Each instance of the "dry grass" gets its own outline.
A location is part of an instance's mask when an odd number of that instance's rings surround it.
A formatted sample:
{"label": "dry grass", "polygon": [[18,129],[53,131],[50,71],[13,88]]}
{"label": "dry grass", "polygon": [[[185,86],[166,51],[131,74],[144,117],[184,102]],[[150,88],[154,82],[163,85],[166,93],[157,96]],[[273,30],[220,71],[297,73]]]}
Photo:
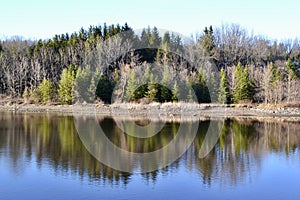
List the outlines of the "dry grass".
{"label": "dry grass", "polygon": [[258,106],[258,108],[267,109],[273,109],[288,108],[300,108],[300,101],[295,101],[293,102],[283,102],[279,104],[267,104],[261,103],[263,104],[258,104],[257,108]]}

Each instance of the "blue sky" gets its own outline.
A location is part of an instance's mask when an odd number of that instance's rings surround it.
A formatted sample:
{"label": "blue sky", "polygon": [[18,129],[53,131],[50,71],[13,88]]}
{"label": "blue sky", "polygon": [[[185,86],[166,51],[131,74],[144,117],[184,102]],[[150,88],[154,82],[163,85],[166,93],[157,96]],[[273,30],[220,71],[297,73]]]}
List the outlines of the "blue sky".
{"label": "blue sky", "polygon": [[126,22],[135,29],[147,27],[148,25],[169,30],[178,32],[187,36],[202,31],[205,26],[213,25],[214,27],[218,27],[222,24],[231,23],[237,23],[256,34],[260,34],[268,37],[272,39],[282,39],[300,37],[300,0],[254,0],[250,1],[236,0],[208,0],[204,1],[200,0],[153,0],[149,1],[137,0],[87,0],[83,1],[69,0],[5,0],[7,1],[0,0],[0,37],[10,37],[16,35],[34,39],[45,38],[49,38],[56,34],[67,33],[71,33],[78,30],[82,27],[86,28],[90,25],[100,25],[106,22],[107,24],[118,23],[122,25]]}

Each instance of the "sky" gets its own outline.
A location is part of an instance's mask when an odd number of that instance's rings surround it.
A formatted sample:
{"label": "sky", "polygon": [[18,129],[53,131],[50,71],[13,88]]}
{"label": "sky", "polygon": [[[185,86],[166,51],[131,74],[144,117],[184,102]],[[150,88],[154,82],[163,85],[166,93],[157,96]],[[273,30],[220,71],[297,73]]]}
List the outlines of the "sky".
{"label": "sky", "polygon": [[249,1],[245,0],[208,0],[204,1],[200,0],[153,0],[149,1],[141,0],[86,0],[82,1],[68,0],[0,0],[0,37],[2,40],[14,36],[22,36],[27,39],[41,39],[52,38],[55,34],[70,33],[77,31],[82,27],[87,28],[91,25],[101,25],[105,22],[109,25],[118,23],[122,25],[126,22],[134,29],[138,29],[155,26],[159,28],[180,33],[186,36],[190,36],[202,32],[205,26],[219,27],[223,24],[227,24],[236,23],[245,28],[251,33],[262,35],[271,39],[292,39],[300,36],[300,0],[253,0]]}

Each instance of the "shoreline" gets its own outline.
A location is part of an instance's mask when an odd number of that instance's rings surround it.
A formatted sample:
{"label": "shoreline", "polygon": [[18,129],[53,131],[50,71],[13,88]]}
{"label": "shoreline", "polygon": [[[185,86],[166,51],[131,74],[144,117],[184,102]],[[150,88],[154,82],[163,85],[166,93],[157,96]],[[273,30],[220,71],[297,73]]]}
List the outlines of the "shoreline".
{"label": "shoreline", "polygon": [[124,103],[107,105],[99,104],[85,104],[63,105],[46,105],[24,104],[0,105],[0,111],[16,112],[21,113],[53,113],[71,115],[77,114],[82,115],[94,115],[123,118],[125,119],[129,117],[134,118],[168,119],[193,120],[197,120],[203,118],[232,118],[236,117],[245,118],[265,118],[287,121],[300,121],[300,108],[296,107],[266,108],[262,108],[257,105],[250,105],[236,106],[232,107],[228,105],[218,104],[205,104],[183,103],[158,103],[144,104]]}

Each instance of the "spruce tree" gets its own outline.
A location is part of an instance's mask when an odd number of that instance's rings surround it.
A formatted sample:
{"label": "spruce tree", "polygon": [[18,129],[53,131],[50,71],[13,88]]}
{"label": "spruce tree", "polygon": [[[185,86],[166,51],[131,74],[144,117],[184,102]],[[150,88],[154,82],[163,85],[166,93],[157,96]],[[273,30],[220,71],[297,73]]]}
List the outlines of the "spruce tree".
{"label": "spruce tree", "polygon": [[58,95],[59,101],[62,103],[71,104],[75,96],[73,89],[74,85],[74,80],[75,74],[74,76],[74,71],[69,69],[64,69],[62,73],[60,83],[59,81]]}
{"label": "spruce tree", "polygon": [[148,84],[148,88],[147,97],[152,100],[155,101],[157,100],[157,95],[158,91],[157,86],[157,82],[158,81],[154,80],[154,77],[152,73],[150,75],[150,82]]}
{"label": "spruce tree", "polygon": [[208,88],[206,79],[204,73],[200,70],[198,74],[197,80],[192,86],[195,92],[197,99],[199,103],[211,103],[210,92]]}
{"label": "spruce tree", "polygon": [[177,81],[176,79],[172,90],[172,100],[174,101],[178,101],[180,98],[180,94],[179,87]]}
{"label": "spruce tree", "polygon": [[149,42],[150,48],[157,48],[161,43],[161,37],[159,35],[158,29],[155,27],[154,27],[151,33],[150,41]]}
{"label": "spruce tree", "polygon": [[241,100],[241,80],[242,82],[243,69],[241,63],[239,62],[237,66],[236,66],[234,71],[233,88],[233,98],[234,102],[239,102],[237,101]]}
{"label": "spruce tree", "polygon": [[218,96],[218,100],[219,102],[224,104],[225,103],[229,103],[230,101],[230,94],[229,90],[228,83],[227,79],[226,74],[223,68],[222,67],[220,74],[221,78],[220,83]]}
{"label": "spruce tree", "polygon": [[39,86],[38,89],[40,94],[40,98],[42,102],[46,102],[52,99],[53,95],[53,87],[52,83],[45,78],[44,78],[42,82]]}
{"label": "spruce tree", "polygon": [[77,99],[78,97],[80,101],[88,101],[90,96],[88,91],[87,88],[89,88],[91,80],[92,74],[88,65],[87,67],[82,69],[80,67],[77,71],[77,73],[75,81],[75,88],[77,95]]}
{"label": "spruce tree", "polygon": [[248,68],[249,67],[245,67],[244,70],[239,62],[234,73],[234,89],[233,94],[234,98],[234,102],[238,102],[242,100],[251,100],[254,94],[254,85],[253,80],[250,78]]}
{"label": "spruce tree", "polygon": [[171,92],[168,88],[170,83],[170,77],[169,70],[167,66],[164,67],[163,77],[161,83],[161,85],[160,90],[161,88],[160,96],[161,100],[159,101],[163,102],[170,101],[172,97],[172,93]]}
{"label": "spruce tree", "polygon": [[89,102],[93,103],[95,100],[97,85],[96,86],[94,75],[91,79],[90,84],[88,88],[88,92],[89,94],[88,93],[89,100],[88,98]]}
{"label": "spruce tree", "polygon": [[40,98],[42,102],[46,102],[52,99],[53,95],[53,86],[51,82],[49,81],[44,77],[43,81],[42,82],[39,86],[38,89],[40,94]]}
{"label": "spruce tree", "polygon": [[[93,79],[99,80],[97,85],[96,92],[96,96],[100,98],[100,99],[106,103],[111,103],[112,93],[113,95],[113,90],[115,86],[115,84],[114,80],[111,80],[104,76],[102,72],[100,75],[96,75],[97,79],[95,78]],[[91,81],[90,88],[90,92],[92,92],[93,84]]]}
{"label": "spruce tree", "polygon": [[136,100],[136,97],[135,92],[137,88],[138,84],[138,82],[136,76],[135,70],[132,70],[130,74],[128,82],[126,87],[125,96],[125,100],[128,101]]}
{"label": "spruce tree", "polygon": [[250,77],[248,67],[245,67],[243,71],[241,83],[241,99],[239,100],[251,100],[254,94],[254,86],[253,81]]}

